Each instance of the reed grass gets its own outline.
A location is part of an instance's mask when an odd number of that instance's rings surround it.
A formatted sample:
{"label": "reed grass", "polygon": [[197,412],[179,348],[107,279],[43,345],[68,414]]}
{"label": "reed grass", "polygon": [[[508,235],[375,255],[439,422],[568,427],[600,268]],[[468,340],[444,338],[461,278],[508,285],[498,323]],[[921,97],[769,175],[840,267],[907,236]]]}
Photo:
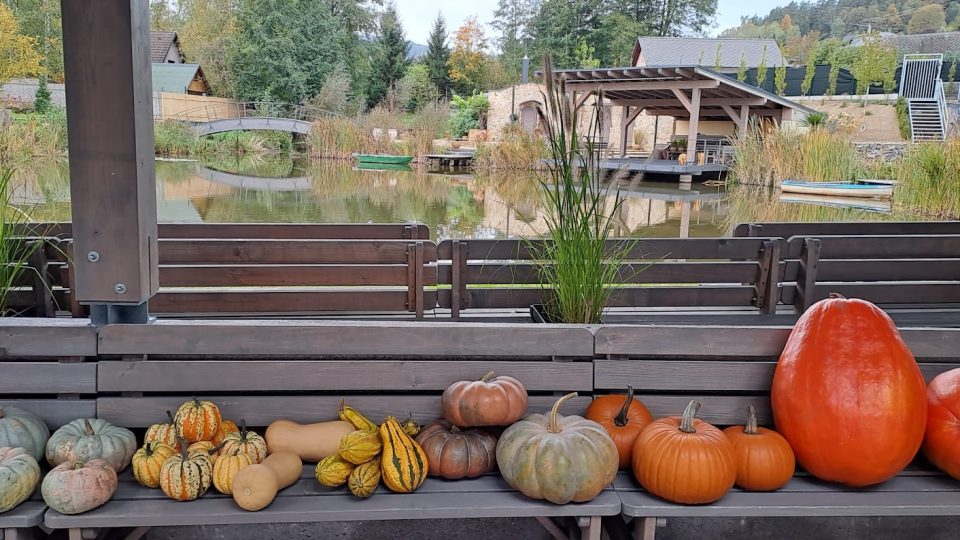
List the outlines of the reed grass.
{"label": "reed grass", "polygon": [[499,141],[491,142],[485,142],[478,144],[473,162],[474,168],[481,171],[530,170],[535,170],[543,168],[543,159],[547,154],[547,146],[542,139],[529,134],[518,125],[514,125],[504,129]]}
{"label": "reed grass", "polygon": [[625,240],[612,246],[608,245],[618,211],[624,200],[619,191],[615,192],[612,203],[608,202],[609,193],[600,186],[601,173],[593,142],[600,131],[602,119],[602,96],[598,96],[586,128],[581,127],[578,112],[570,107],[563,80],[555,80],[551,58],[547,55],[544,59],[545,105],[543,124],[546,128],[549,160],[548,172],[541,180],[546,214],[547,234],[538,242],[530,242],[529,247],[541,263],[539,269],[542,282],[546,285],[544,306],[549,319],[554,322],[590,324],[600,323],[613,291],[609,284],[622,283],[619,269],[634,245],[633,241]]}
{"label": "reed grass", "polygon": [[733,140],[734,152],[734,165],[731,172],[736,180],[742,183],[777,184],[789,179],[818,182],[855,180],[863,171],[865,166],[852,143],[842,134],[823,129],[818,129],[802,132],[779,129],[766,129],[753,124],[744,136]]}
{"label": "reed grass", "polygon": [[35,114],[15,121],[0,129],[0,164],[6,164],[10,166],[38,159],[52,158],[61,155],[66,151],[67,143],[66,117],[64,109],[54,109],[44,114]]}
{"label": "reed grass", "polygon": [[329,159],[349,159],[355,154],[396,154],[411,155],[421,162],[426,155],[435,151],[434,141],[445,134],[449,124],[449,108],[444,101],[433,106],[429,106],[410,114],[391,111],[384,107],[377,107],[368,114],[356,117],[331,117],[318,119],[314,123],[312,133],[307,137],[310,156]]}
{"label": "reed grass", "polygon": [[901,162],[897,170],[898,186],[895,190],[896,203],[911,212],[941,219],[960,219],[960,138],[954,138],[942,143],[926,143],[913,146]]}
{"label": "reed grass", "polygon": [[12,314],[9,305],[9,297],[16,288],[22,277],[29,269],[28,262],[30,257],[40,244],[34,243],[17,242],[16,237],[16,228],[20,225],[30,221],[30,215],[26,211],[12,204],[13,194],[13,169],[0,170],[0,317]]}

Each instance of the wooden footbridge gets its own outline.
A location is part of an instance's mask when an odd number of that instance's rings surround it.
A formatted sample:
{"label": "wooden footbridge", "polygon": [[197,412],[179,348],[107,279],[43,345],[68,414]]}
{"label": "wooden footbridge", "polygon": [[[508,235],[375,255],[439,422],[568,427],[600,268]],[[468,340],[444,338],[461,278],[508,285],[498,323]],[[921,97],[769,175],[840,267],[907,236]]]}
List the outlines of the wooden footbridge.
{"label": "wooden footbridge", "polygon": [[199,137],[233,131],[278,131],[303,135],[312,133],[313,124],[316,120],[343,116],[336,113],[319,108],[303,105],[273,102],[242,102],[228,105],[220,104],[211,104],[182,112],[177,116],[177,120],[190,124]]}

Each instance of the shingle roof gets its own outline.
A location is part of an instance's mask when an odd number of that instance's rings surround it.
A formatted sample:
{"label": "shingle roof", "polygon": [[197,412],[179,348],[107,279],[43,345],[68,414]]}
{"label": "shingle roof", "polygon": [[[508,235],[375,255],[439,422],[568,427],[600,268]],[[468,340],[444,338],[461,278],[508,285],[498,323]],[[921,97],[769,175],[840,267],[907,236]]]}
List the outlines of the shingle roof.
{"label": "shingle roof", "polygon": [[742,58],[746,61],[747,67],[758,67],[765,53],[766,66],[771,67],[784,63],[784,58],[775,40],[771,39],[696,38],[672,37],[639,37],[634,52],[634,64],[639,65],[640,56],[646,66],[665,65],[701,65],[712,67],[717,65],[716,59],[718,48],[721,56],[719,64],[720,68],[737,68]]}
{"label": "shingle roof", "polygon": [[155,63],[164,62],[170,48],[177,39],[177,32],[165,32],[151,31],[151,61]]}
{"label": "shingle roof", "polygon": [[889,43],[899,50],[901,53],[912,54],[920,53],[924,54],[951,53],[960,52],[960,32],[947,32],[941,33],[906,35],[889,35],[880,37],[883,41]]}
{"label": "shingle roof", "polygon": [[176,64],[152,63],[153,91],[160,92],[186,93],[190,84],[199,73],[202,77],[202,72],[198,64]]}

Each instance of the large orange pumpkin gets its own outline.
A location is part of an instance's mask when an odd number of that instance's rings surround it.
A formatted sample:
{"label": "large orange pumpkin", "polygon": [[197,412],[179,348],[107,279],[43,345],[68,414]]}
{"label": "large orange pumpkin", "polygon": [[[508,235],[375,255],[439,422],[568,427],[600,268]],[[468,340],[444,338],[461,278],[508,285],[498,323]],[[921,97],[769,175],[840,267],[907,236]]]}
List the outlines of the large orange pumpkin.
{"label": "large orange pumpkin", "polygon": [[795,471],[795,456],[788,442],[778,433],[769,429],[758,427],[756,413],[753,406],[748,406],[747,421],[746,426],[733,426],[726,428],[724,432],[733,445],[737,462],[737,476],[736,485],[743,489],[751,491],[772,491],[780,488],[790,481]]}
{"label": "large orange pumpkin", "polygon": [[490,372],[477,381],[458,381],[449,386],[441,396],[441,405],[444,418],[459,427],[509,426],[524,416],[528,402],[527,392],[522,383],[513,377],[505,376],[494,377],[494,372]]}
{"label": "large orange pumpkin", "polygon": [[776,427],[792,447],[801,466],[818,478],[859,487],[880,483],[894,476],[913,459],[922,442],[927,419],[926,384],[915,360],[890,318],[876,306],[866,301],[832,295],[813,306],[799,319],[787,342],[776,368],[771,391],[771,398]]}
{"label": "large orange pumpkin", "polygon": [[177,434],[189,443],[212,440],[219,432],[222,421],[221,413],[216,405],[210,401],[202,401],[195,398],[182,404],[174,415],[173,422],[177,430]]}
{"label": "large orange pumpkin", "polygon": [[633,451],[633,472],[635,477],[646,490],[666,500],[686,504],[705,504],[719,500],[734,486],[737,470],[733,445],[723,432],[709,423],[696,418],[701,403],[691,400],[681,417],[674,416],[656,420],[647,426],[636,440]]}
{"label": "large orange pumpkin", "polygon": [[960,479],[960,368],[937,375],[930,383],[927,389],[928,415],[923,450],[930,462],[954,478]]}
{"label": "large orange pumpkin", "polygon": [[626,396],[618,395],[606,395],[598,397],[592,401],[586,412],[586,418],[597,422],[606,430],[613,440],[617,448],[619,456],[619,465],[621,469],[629,467],[631,463],[632,451],[635,440],[646,426],[653,421],[653,417],[647,408],[638,400],[634,400],[634,388],[629,384]]}

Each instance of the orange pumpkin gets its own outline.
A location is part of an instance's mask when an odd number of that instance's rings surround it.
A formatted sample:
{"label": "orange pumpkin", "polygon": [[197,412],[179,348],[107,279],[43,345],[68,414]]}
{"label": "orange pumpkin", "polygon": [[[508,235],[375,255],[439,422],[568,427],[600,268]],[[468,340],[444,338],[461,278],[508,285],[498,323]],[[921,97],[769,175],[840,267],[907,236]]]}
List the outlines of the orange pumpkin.
{"label": "orange pumpkin", "polygon": [[177,429],[178,435],[185,439],[189,444],[201,441],[211,441],[220,429],[222,420],[220,411],[216,405],[209,401],[201,401],[195,398],[182,404],[174,416],[174,423]]}
{"label": "orange pumpkin", "polygon": [[210,442],[212,442],[214,446],[220,446],[223,442],[226,435],[232,433],[239,432],[240,430],[236,423],[230,420],[223,419],[221,423],[220,428],[216,434]]}
{"label": "orange pumpkin", "polygon": [[630,467],[633,445],[636,439],[645,427],[653,421],[653,417],[647,408],[638,400],[634,400],[634,388],[628,384],[626,396],[616,395],[606,395],[598,397],[592,401],[586,412],[586,418],[597,422],[606,430],[613,440],[617,448],[619,456],[619,465],[621,469]]}
{"label": "orange pumpkin", "polygon": [[751,491],[772,491],[780,488],[790,481],[795,471],[795,456],[788,442],[778,432],[758,426],[755,409],[752,405],[748,407],[746,426],[730,426],[723,431],[733,445],[737,463],[737,476],[736,485],[743,489]]}
{"label": "orange pumpkin", "polygon": [[776,368],[771,391],[771,401],[777,429],[790,444],[800,465],[818,478],[859,487],[880,483],[896,475],[913,459],[921,445],[927,420],[927,403],[925,382],[913,356],[890,318],[876,306],[866,301],[833,295],[813,306],[799,319],[788,340]]}
{"label": "orange pumpkin", "polygon": [[954,478],[960,479],[960,369],[955,369],[937,375],[930,383],[927,389],[928,415],[923,450],[925,455],[931,463]]}
{"label": "orange pumpkin", "polygon": [[500,426],[508,426],[523,417],[526,412],[528,399],[526,390],[520,381],[512,377],[504,376],[494,377],[494,372],[489,372],[477,381],[457,381],[447,388],[441,396],[441,405],[444,418],[459,427]]}
{"label": "orange pumpkin", "polygon": [[705,504],[719,500],[732,488],[736,479],[737,468],[733,445],[722,431],[708,423],[695,417],[701,403],[692,400],[680,418],[675,416],[656,420],[647,426],[636,440],[633,450],[633,472],[635,477],[646,490],[669,501],[687,504]]}

